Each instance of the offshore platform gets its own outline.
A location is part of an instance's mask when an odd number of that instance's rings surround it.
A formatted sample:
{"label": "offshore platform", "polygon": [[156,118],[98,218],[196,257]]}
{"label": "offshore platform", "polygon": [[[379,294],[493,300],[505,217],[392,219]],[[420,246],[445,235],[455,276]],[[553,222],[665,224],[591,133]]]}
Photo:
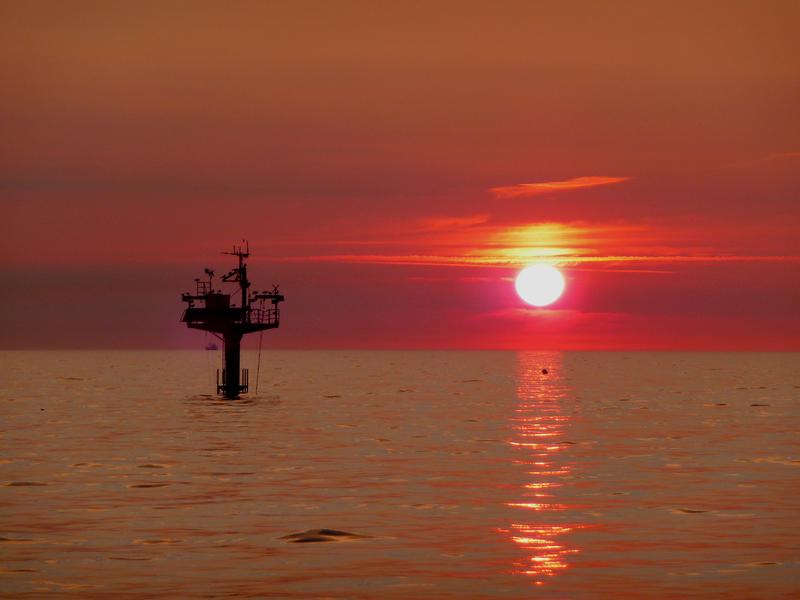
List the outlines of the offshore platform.
{"label": "offshore platform", "polygon": [[[279,303],[284,300],[276,284],[270,292],[249,291],[251,285],[247,275],[246,260],[249,256],[249,244],[245,241],[245,247],[235,245],[231,252],[221,253],[238,257],[238,265],[221,278],[222,283],[236,283],[239,289],[232,294],[214,288],[214,271],[206,267],[207,280],[195,279],[196,293],[182,293],[182,301],[189,303],[181,319],[190,328],[211,332],[224,342],[224,367],[221,373],[217,369],[217,393],[232,400],[249,391],[249,369],[240,369],[240,347],[242,337],[246,334],[277,328],[280,321]],[[201,307],[194,304],[201,303]]]}

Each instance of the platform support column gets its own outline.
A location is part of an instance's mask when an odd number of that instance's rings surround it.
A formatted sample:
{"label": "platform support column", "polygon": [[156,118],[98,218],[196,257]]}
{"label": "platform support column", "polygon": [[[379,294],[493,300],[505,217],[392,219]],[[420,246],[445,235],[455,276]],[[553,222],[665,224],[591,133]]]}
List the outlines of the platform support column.
{"label": "platform support column", "polygon": [[239,397],[240,385],[240,343],[242,338],[242,334],[238,332],[233,331],[224,333],[225,373],[225,377],[224,394],[226,398],[234,399]]}

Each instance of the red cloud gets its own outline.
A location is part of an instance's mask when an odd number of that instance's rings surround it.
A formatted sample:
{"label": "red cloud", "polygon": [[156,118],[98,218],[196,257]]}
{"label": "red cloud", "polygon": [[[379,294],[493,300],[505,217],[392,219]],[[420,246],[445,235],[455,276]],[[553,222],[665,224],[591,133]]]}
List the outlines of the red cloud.
{"label": "red cloud", "polygon": [[490,188],[489,192],[497,199],[508,199],[530,197],[547,193],[558,192],[623,182],[629,180],[629,177],[591,176],[584,176],[562,181],[527,183]]}

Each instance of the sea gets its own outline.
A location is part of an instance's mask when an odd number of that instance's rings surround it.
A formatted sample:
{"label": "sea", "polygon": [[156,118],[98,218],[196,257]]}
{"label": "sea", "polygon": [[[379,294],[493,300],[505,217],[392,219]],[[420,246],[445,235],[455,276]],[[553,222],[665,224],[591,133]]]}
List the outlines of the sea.
{"label": "sea", "polygon": [[242,363],[250,369],[250,392],[235,401],[215,396],[219,351],[24,351],[0,353],[0,595],[4,598],[346,598],[351,599],[638,598],[799,598],[800,590],[800,353],[766,353],[418,351],[281,351],[245,352]]}

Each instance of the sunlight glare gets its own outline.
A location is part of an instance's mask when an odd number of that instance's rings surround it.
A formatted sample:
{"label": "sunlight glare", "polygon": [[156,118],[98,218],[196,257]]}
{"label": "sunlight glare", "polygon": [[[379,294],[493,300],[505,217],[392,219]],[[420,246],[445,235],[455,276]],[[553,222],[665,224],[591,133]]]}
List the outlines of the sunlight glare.
{"label": "sunlight glare", "polygon": [[565,285],[564,276],[553,266],[546,264],[536,264],[527,267],[520,271],[515,282],[515,288],[520,297],[528,304],[539,307],[546,306],[556,301],[562,295]]}

